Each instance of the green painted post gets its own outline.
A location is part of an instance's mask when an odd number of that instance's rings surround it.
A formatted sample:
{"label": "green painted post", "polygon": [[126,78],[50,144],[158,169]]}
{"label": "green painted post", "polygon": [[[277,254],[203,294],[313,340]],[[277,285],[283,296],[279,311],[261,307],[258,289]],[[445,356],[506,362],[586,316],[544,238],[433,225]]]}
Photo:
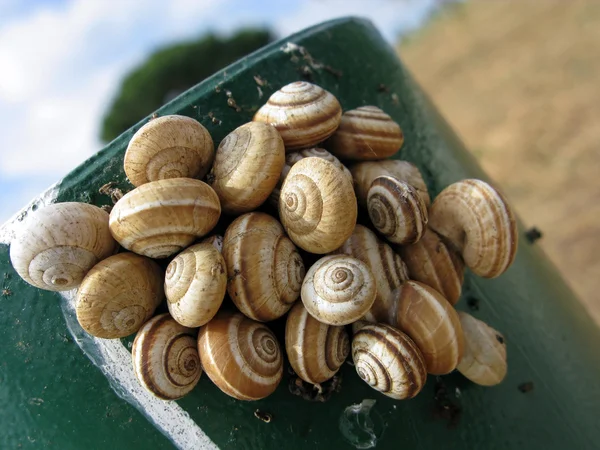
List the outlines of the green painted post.
{"label": "green painted post", "polygon": [[[78,201],[109,205],[109,198],[98,193],[99,187],[112,180],[125,190],[131,189],[122,171],[122,159],[128,140],[146,119],[77,168],[0,231],[0,279],[3,288],[0,309],[0,449],[30,448],[93,449],[171,448],[173,442],[181,448],[352,448],[339,430],[339,421],[346,407],[366,399],[376,399],[371,415],[378,431],[377,448],[436,449],[529,449],[598,448],[600,405],[600,360],[593,345],[600,340],[600,333],[540,250],[522,239],[514,266],[498,279],[484,280],[467,274],[459,309],[467,310],[466,296],[479,300],[479,310],[472,313],[504,333],[507,341],[509,369],[504,383],[491,389],[475,386],[456,373],[444,378],[446,400],[440,398],[441,388],[431,376],[421,394],[412,400],[397,402],[380,395],[360,381],[349,364],[344,366],[341,392],[325,403],[311,403],[289,394],[286,378],[272,397],[248,404],[225,397],[204,375],[194,392],[181,401],[168,403],[148,399],[131,381],[128,353],[130,340],[104,341],[90,338],[77,327],[68,298],[27,286],[13,271],[8,256],[10,239],[23,218],[48,201]],[[417,163],[434,195],[451,182],[468,177],[487,178],[405,70],[395,54],[369,22],[352,18],[333,21],[309,29],[267,47],[243,59],[191,89],[158,111],[159,115],[178,113],[196,118],[208,128],[217,144],[229,131],[247,121],[273,91],[285,84],[306,77],[337,95],[345,110],[369,103],[381,107],[403,126],[407,142],[398,157]],[[447,400],[462,410],[458,420],[452,423],[443,418]],[[253,417],[256,408],[274,415],[268,424]],[[523,394],[517,387],[523,382],[533,382],[533,390]],[[228,90],[239,108],[228,105]],[[266,81],[260,87],[254,77]]]}

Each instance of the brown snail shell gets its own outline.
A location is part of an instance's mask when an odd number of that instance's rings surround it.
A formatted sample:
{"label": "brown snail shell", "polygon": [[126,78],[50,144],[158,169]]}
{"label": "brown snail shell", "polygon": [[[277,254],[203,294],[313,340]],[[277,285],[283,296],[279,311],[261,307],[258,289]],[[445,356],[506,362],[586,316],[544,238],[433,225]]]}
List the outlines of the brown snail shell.
{"label": "brown snail shell", "polygon": [[356,198],[351,183],[334,164],[318,157],[309,157],[301,160],[292,166],[281,189],[279,204],[279,213],[281,221],[291,240],[297,245],[308,252],[322,254],[330,252],[340,247],[351,234],[356,224],[357,216],[357,209]]}
{"label": "brown snail shell", "polygon": [[205,324],[214,317],[223,302],[227,285],[227,275],[225,262],[220,252],[211,243],[200,243],[192,246],[180,253],[171,261],[166,270],[164,286],[169,311],[174,319],[183,326],[194,328]]}
{"label": "brown snail shell", "polygon": [[10,257],[12,265],[22,279],[33,286],[50,291],[63,291],[73,289],[79,285],[88,271],[97,263],[115,252],[118,246],[110,233],[108,226],[108,214],[98,207],[83,203],[68,202],[49,205],[29,215],[25,226],[12,242],[10,248]]}
{"label": "brown snail shell", "polygon": [[145,322],[152,317],[153,313],[164,297],[163,285],[164,275],[162,269],[153,261],[148,258],[131,253],[119,253],[103,260],[94,266],[88,273],[78,289],[76,301],[76,313],[78,321],[84,330],[94,336],[102,338],[119,338],[128,336],[138,331]]}
{"label": "brown snail shell", "polygon": [[404,141],[404,137],[400,126],[387,114],[379,108],[374,106],[363,106],[347,111],[342,115],[339,127],[328,141],[328,148],[337,156],[342,159],[355,160],[379,160],[390,157],[399,151]]}
{"label": "brown snail shell", "polygon": [[202,371],[197,348],[196,331],[181,325],[167,314],[161,314],[146,322],[138,332],[132,346],[132,357],[135,375],[143,387],[157,397],[166,400],[173,400],[181,398],[193,390],[200,378]]}
{"label": "brown snail shell", "polygon": [[283,359],[280,347],[275,336],[266,325],[252,320],[239,313],[221,311],[207,324],[200,329],[198,340],[198,349],[204,370],[211,380],[225,393],[239,400],[257,400],[266,397],[275,391],[283,375]]}
{"label": "brown snail shell", "polygon": [[419,241],[423,234],[428,221],[427,207],[413,187],[406,183],[387,176],[381,176],[374,180],[368,193],[367,202],[367,207],[370,219],[375,228],[390,242],[398,244],[411,244]]}
{"label": "brown snail shell", "polygon": [[207,129],[197,121],[189,117],[177,115],[169,115],[153,119],[138,130],[134,135],[129,143],[124,159],[124,167],[126,175],[131,182],[136,187],[148,182],[172,178],[203,178],[209,170],[214,158],[214,146],[213,141]]}
{"label": "brown snail shell", "polygon": [[213,189],[202,181],[186,178],[173,178],[146,183],[128,193],[117,202],[111,212],[109,224],[112,235],[123,247],[136,253],[153,258],[164,258],[176,253],[188,246],[197,238],[208,234],[217,223],[221,210],[219,200]]}
{"label": "brown snail shell", "polygon": [[277,184],[285,162],[285,150],[282,138],[274,126],[260,122],[250,122],[239,127],[226,136],[220,144],[216,154],[215,161],[207,180],[219,197],[223,211],[230,214],[240,214],[251,211],[259,207],[269,196]]}
{"label": "brown snail shell", "polygon": [[239,310],[247,316],[258,321],[270,321],[282,316],[288,311],[299,296],[305,273],[304,263],[294,244],[287,238],[281,225],[276,219],[264,213],[252,212],[241,216],[234,220],[227,229],[224,237],[223,256],[226,264],[228,276],[227,288],[229,295]]}
{"label": "brown snail shell", "polygon": [[449,248],[433,230],[427,228],[422,237],[417,243],[406,246],[399,246],[395,248],[401,256],[407,267],[411,279],[422,282],[439,292],[454,306],[460,298],[464,275],[464,263],[458,254]]}
{"label": "brown snail shell", "polygon": [[350,169],[354,179],[354,186],[358,203],[363,208],[367,208],[367,195],[373,181],[380,176],[389,176],[405,182],[415,188],[421,197],[424,203],[429,207],[430,199],[426,185],[418,168],[413,164],[407,161],[395,160],[382,160],[380,161],[368,161],[357,163],[351,166]]}
{"label": "brown snail shell", "polygon": [[460,253],[466,265],[477,275],[487,278],[493,278],[502,274],[513,263],[518,245],[518,236],[514,214],[503,196],[486,182],[474,179],[466,179],[450,185],[437,196],[430,209],[430,227],[444,238],[449,245]]}
{"label": "brown snail shell", "polygon": [[341,106],[335,96],[318,86],[304,81],[299,81],[288,84],[272,94],[268,101],[256,113],[253,120],[270,124],[276,127],[283,139],[287,151],[291,151],[311,147],[325,140],[332,135],[339,125],[342,113]]}
{"label": "brown snail shell", "polygon": [[350,350],[350,341],[348,335],[343,326],[333,326],[321,323],[310,315],[302,303],[298,301],[290,311],[287,317],[285,333],[285,346],[289,361],[293,369],[302,380],[314,384],[321,383],[333,377],[347,358]]}
{"label": "brown snail shell", "polygon": [[427,374],[423,357],[417,345],[404,333],[390,326],[382,324],[365,324],[355,333],[352,342],[352,355],[355,367],[359,377],[372,387],[385,395],[395,399],[406,399],[415,397],[425,385]]}
{"label": "brown snail shell", "polygon": [[343,254],[326,256],[318,260],[308,271],[302,285],[301,297],[304,305],[309,313],[320,322],[331,325],[347,325],[361,318],[372,306],[375,300],[377,289],[374,276],[367,264],[358,259]]}

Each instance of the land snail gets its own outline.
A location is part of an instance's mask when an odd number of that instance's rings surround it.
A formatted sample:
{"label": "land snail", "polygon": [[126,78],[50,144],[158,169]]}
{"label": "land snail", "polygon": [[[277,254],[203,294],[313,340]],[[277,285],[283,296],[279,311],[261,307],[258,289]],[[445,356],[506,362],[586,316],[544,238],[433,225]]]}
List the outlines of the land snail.
{"label": "land snail", "polygon": [[128,145],[124,159],[124,170],[129,180],[136,187],[148,182],[173,178],[203,178],[209,170],[214,158],[214,145],[210,134],[204,126],[194,119],[178,115],[169,115],[153,119],[140,128],[134,135]]}
{"label": "land snail", "polygon": [[222,235],[216,234],[205,238],[201,240],[201,243],[208,243],[210,244],[221,253],[222,253],[223,247],[223,242],[224,238]]}
{"label": "land snail", "polygon": [[184,327],[167,314],[162,314],[156,316],[144,324],[137,334],[132,347],[132,356],[134,372],[141,385],[148,391],[157,397],[164,400],[173,400],[181,398],[193,390],[201,377],[202,371],[197,347],[196,330]]}
{"label": "land snail", "polygon": [[198,349],[202,365],[206,374],[223,392],[239,400],[257,400],[266,397],[275,391],[283,376],[283,356],[278,342],[274,334],[266,325],[252,320],[239,313],[220,311],[209,323],[200,328],[198,339]]}
{"label": "land snail", "polygon": [[164,278],[164,273],[157,263],[146,257],[127,252],[113,255],[96,264],[88,273],[78,289],[75,306],[77,318],[82,328],[91,335],[102,338],[119,338],[128,336],[136,332],[145,322],[151,318],[155,310],[164,298],[163,282]]}
{"label": "land snail", "polygon": [[67,202],[50,205],[30,214],[25,226],[12,242],[10,248],[10,258],[14,268],[21,278],[30,284],[41,289],[53,291],[64,291],[78,287],[87,273],[98,262],[114,253],[118,247],[109,230],[107,213],[98,207],[83,203]]}

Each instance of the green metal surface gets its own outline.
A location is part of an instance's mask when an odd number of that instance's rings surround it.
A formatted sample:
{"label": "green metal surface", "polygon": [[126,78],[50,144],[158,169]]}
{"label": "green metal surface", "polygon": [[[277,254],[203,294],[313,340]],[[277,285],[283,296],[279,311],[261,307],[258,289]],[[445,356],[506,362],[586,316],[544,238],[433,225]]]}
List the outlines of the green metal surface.
{"label": "green metal surface", "polygon": [[[541,252],[523,238],[514,265],[497,280],[482,280],[468,273],[459,309],[469,310],[464,298],[477,298],[480,309],[471,313],[503,332],[507,341],[509,370],[502,385],[492,388],[477,387],[456,373],[443,378],[449,399],[461,408],[462,414],[454,426],[437,416],[434,398],[436,379],[431,376],[420,395],[409,401],[393,401],[371,389],[357,377],[350,365],[344,365],[342,390],[325,403],[309,403],[288,393],[287,374],[274,396],[251,404],[227,398],[204,375],[194,392],[178,403],[216,445],[222,448],[351,448],[339,430],[338,422],[345,408],[368,398],[377,400],[371,415],[383,431],[376,448],[437,449],[597,448],[600,441],[600,361],[593,345],[600,340],[599,331]],[[369,103],[381,107],[403,126],[407,144],[397,157],[417,163],[434,195],[451,182],[468,177],[487,178],[412,80],[394,52],[368,21],[342,18],[307,30],[247,57],[180,96],[157,112],[162,115],[176,112],[196,118],[208,128],[217,144],[232,129],[250,120],[255,110],[280,86],[307,76],[336,95],[345,110]],[[173,446],[140,412],[119,397],[99,369],[85,356],[66,326],[64,301],[58,294],[38,290],[23,283],[10,266],[7,245],[0,245],[0,280],[4,288],[0,308],[0,448],[120,449],[169,448]],[[68,175],[57,187],[57,201],[78,201],[109,205],[109,198],[98,193],[98,187],[112,180],[125,190],[131,189],[122,171],[122,158],[128,141],[143,121]],[[255,408],[273,414],[273,420],[267,424],[253,417]],[[532,382],[535,389],[525,394],[516,389],[523,382]],[[308,58],[285,42],[293,42],[309,51]],[[258,87],[255,76],[269,83]],[[229,94],[239,108],[228,105]],[[34,213],[35,203],[22,217]]]}

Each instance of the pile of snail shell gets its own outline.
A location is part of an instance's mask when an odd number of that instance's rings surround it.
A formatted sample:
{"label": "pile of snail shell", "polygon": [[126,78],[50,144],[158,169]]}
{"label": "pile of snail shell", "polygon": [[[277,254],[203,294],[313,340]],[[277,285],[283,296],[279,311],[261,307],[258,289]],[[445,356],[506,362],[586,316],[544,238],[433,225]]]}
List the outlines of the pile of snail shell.
{"label": "pile of snail shell", "polygon": [[[119,199],[109,214],[96,206],[80,203],[57,203],[36,212],[9,250],[13,266],[25,281],[39,288],[56,291],[76,289],[76,314],[81,327],[94,337],[114,339],[136,334],[132,349],[133,368],[142,386],[163,400],[179,399],[195,387],[203,371],[224,393],[241,400],[258,400],[274,392],[282,378],[285,355],[296,374],[307,383],[320,384],[332,378],[350,355],[358,376],[373,388],[394,399],[412,398],[422,390],[428,374],[442,375],[457,370],[474,382],[484,386],[500,383],[506,374],[506,347],[502,335],[476,318],[453,309],[461,294],[465,266],[480,277],[498,277],[512,264],[518,244],[514,215],[503,196],[485,181],[469,179],[450,184],[432,202],[418,167],[406,161],[386,159],[400,151],[404,138],[401,128],[387,113],[372,105],[343,111],[335,95],[309,82],[294,82],[276,91],[256,113],[252,121],[233,130],[215,147],[208,129],[192,118],[174,115],[152,119],[133,135],[124,157],[124,172],[135,188]],[[280,343],[267,322],[286,317],[285,339]],[[214,233],[218,222],[226,224],[223,234]]]}

